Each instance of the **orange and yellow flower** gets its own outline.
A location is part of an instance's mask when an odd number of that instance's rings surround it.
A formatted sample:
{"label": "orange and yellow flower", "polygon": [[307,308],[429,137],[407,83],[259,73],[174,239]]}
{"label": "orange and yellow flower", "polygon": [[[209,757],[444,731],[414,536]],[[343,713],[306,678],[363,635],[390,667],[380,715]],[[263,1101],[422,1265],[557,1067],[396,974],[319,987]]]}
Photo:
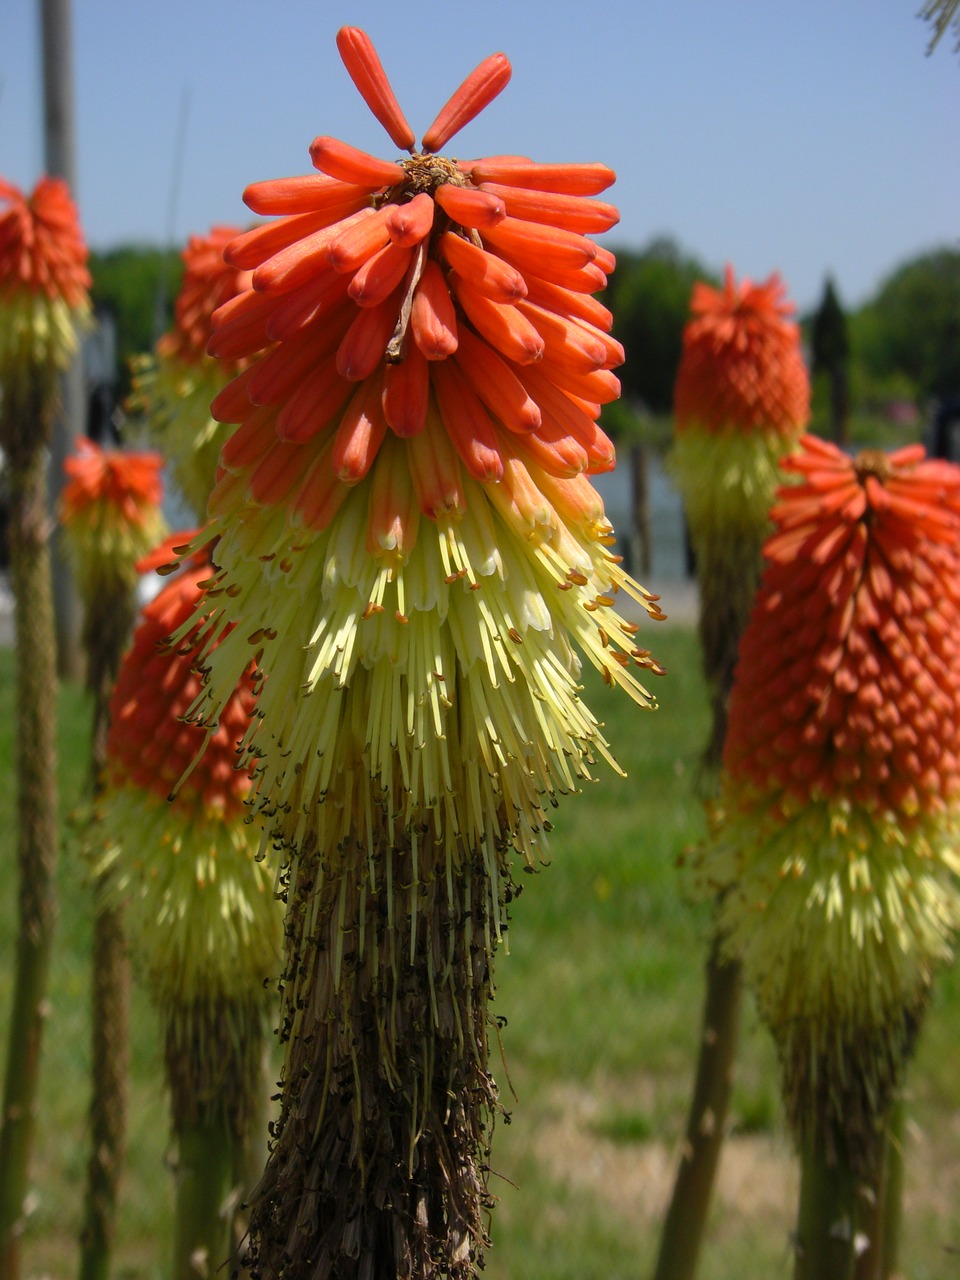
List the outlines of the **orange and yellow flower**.
{"label": "orange and yellow flower", "polygon": [[839,1082],[864,1078],[878,1106],[888,1094],[937,964],[947,957],[960,917],[958,837],[960,825],[960,468],[925,458],[921,446],[849,458],[828,442],[805,436],[802,451],[782,463],[799,482],[784,486],[773,512],[775,530],[766,545],[767,568],[741,651],[731,703],[718,834],[704,862],[706,883],[723,894],[719,922],[730,952],[743,955],[746,974],[781,1047],[790,1110],[798,1125],[824,1105],[850,1104]]}
{"label": "orange and yellow flower", "polygon": [[67,366],[77,347],[77,331],[88,323],[90,311],[88,291],[91,282],[87,266],[87,249],[67,185],[59,178],[42,177],[28,199],[15,185],[0,178],[0,385],[9,397],[22,390],[29,371],[32,378],[40,372],[48,379]]}
{"label": "orange and yellow flower", "polygon": [[[623,684],[642,705],[651,701],[635,672],[656,667],[614,602],[623,589],[654,617],[660,610],[611,555],[612,531],[588,475],[614,466],[614,448],[597,423],[600,405],[616,397],[622,350],[610,335],[611,315],[592,295],[605,285],[614,257],[589,237],[617,222],[616,209],[596,198],[615,177],[601,164],[541,165],[515,155],[456,162],[434,152],[507,82],[510,64],[498,54],[481,65],[408,159],[383,161],[326,136],[310,147],[317,175],[254,183],[244,194],[251,209],[274,219],[236,238],[224,252],[233,268],[252,272],[251,286],[215,312],[211,354],[251,363],[213,402],[214,416],[238,425],[221,453],[221,473],[209,507],[218,541],[216,587],[208,593],[211,635],[236,618],[243,624],[217,646],[199,713],[210,720],[252,653],[266,675],[257,727],[246,740],[258,754],[258,793],[265,808],[283,807],[282,838],[296,847],[311,830],[328,850],[374,823],[366,805],[323,803],[325,797],[352,793],[357,775],[374,780],[375,808],[390,829],[430,822],[455,862],[460,842],[513,839],[531,863],[541,855],[544,797],[576,788],[594,752],[609,754],[598,725],[580,701],[572,639],[611,683]],[[361,92],[412,150],[413,136],[352,28],[340,45]]]}
{"label": "orange and yellow flower", "polygon": [[88,609],[104,596],[114,598],[118,592],[133,593],[139,577],[137,562],[164,535],[166,528],[161,510],[163,458],[157,453],[105,449],[83,436],[77,440],[77,452],[65,460],[64,469],[68,478],[61,495],[61,518],[80,593]]}
{"label": "orange and yellow flower", "polygon": [[675,433],[672,468],[683,493],[693,537],[706,545],[718,535],[726,541],[757,530],[767,532],[769,504],[776,484],[778,459],[794,449],[809,417],[809,378],[801,353],[799,327],[789,319],[794,307],[784,299],[784,287],[776,275],[758,286],[745,279],[738,286],[728,266],[722,290],[700,283],[694,288],[674,395]]}
{"label": "orange and yellow flower", "polygon": [[588,778],[597,756],[613,761],[599,723],[581,699],[579,648],[604,676],[649,706],[642,675],[658,669],[617,599],[632,595],[637,615],[661,617],[657,603],[624,573],[591,474],[613,467],[614,448],[597,424],[600,407],[619,393],[610,313],[595,299],[614,263],[591,236],[616,224],[616,210],[597,198],[615,178],[603,164],[542,165],[516,155],[458,162],[439,151],[509,80],[510,64],[501,53],[486,59],[452,96],[418,148],[365,33],[344,27],[337,43],[351,77],[404,158],[384,161],[324,135],[310,147],[317,174],[253,183],[245,202],[270,220],[236,238],[224,252],[232,267],[252,272],[250,286],[215,312],[210,354],[250,363],[213,401],[214,416],[237,426],[224,445],[205,538],[216,538],[197,649],[206,684],[190,713],[211,726],[251,658],[259,669],[257,713],[241,744],[254,769],[254,803],[285,860],[279,875],[288,905],[281,1037],[287,1045],[281,1117],[249,1220],[254,1269],[295,1279],[324,1272],[473,1276],[485,1243],[487,1141],[497,1093],[485,1064],[492,962],[513,894],[514,850],[532,867],[544,857],[549,808]]}
{"label": "orange and yellow flower", "polygon": [[211,334],[211,318],[216,310],[249,287],[251,273],[231,267],[223,258],[223,248],[241,233],[238,227],[219,225],[205,235],[191,236],[183,252],[184,276],[175,305],[174,327],[158,341],[154,355],[136,362],[132,407],[145,415],[148,427],[170,460],[175,480],[197,516],[202,517],[216,477],[217,456],[229,429],[210,416],[210,402],[243,365],[243,359],[218,359],[206,353]]}
{"label": "orange and yellow flower", "polygon": [[[188,650],[168,645],[169,635],[191,617],[212,565],[200,554],[147,604],[119,672],[111,701],[105,791],[100,804],[103,836],[108,851],[99,866],[112,896],[126,906],[129,935],[154,996],[165,1006],[254,995],[260,1008],[264,980],[277,973],[281,917],[272,891],[272,878],[258,859],[260,833],[245,820],[250,776],[238,768],[237,748],[253,713],[252,669],[247,670],[223,708],[218,729],[207,733],[182,718],[201,686]],[[140,567],[169,559],[171,544],[185,537],[177,535]]]}
{"label": "orange and yellow flower", "polygon": [[769,509],[779,479],[778,460],[795,449],[809,414],[809,380],[801,353],[799,327],[789,319],[793,309],[776,274],[759,286],[745,280],[738,285],[729,266],[721,290],[699,282],[694,288],[674,395],[675,436],[668,462],[683,498],[701,591],[701,634],[706,674],[724,697],[732,675],[737,643],[747,620],[760,574],[762,541],[769,530]]}

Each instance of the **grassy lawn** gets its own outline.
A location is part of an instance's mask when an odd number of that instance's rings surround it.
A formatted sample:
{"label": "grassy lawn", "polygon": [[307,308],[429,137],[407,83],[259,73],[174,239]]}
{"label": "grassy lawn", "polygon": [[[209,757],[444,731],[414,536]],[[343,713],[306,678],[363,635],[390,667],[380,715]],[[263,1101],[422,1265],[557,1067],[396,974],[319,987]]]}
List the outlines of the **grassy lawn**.
{"label": "grassy lawn", "polygon": [[[622,696],[589,679],[588,701],[601,715],[627,779],[598,767],[598,780],[560,806],[548,866],[528,879],[512,912],[509,953],[498,958],[495,1012],[505,1018],[504,1061],[493,1064],[511,1120],[495,1134],[493,1188],[499,1198],[486,1274],[493,1280],[631,1280],[649,1274],[685,1115],[698,1025],[708,912],[685,899],[676,856],[702,832],[702,813],[695,792],[697,761],[708,723],[696,641],[691,630],[673,622],[643,631],[669,674],[654,685],[662,705],[656,713],[640,713]],[[61,864],[61,914],[43,1078],[42,1115],[27,1256],[29,1277],[72,1277],[86,1149],[89,893],[68,838]],[[789,1276],[795,1171],[779,1117],[775,1059],[765,1032],[748,1013],[734,1102],[733,1133],[726,1148],[702,1280]],[[955,969],[942,977],[911,1077],[905,1262],[911,1280],[960,1276],[960,1261],[945,1250],[960,1245],[960,980]],[[161,1280],[173,1187],[165,1164],[166,1122],[154,1021],[142,998],[135,999],[132,1125],[115,1280]],[[82,796],[86,766],[87,712],[82,695],[68,687],[61,698],[61,804],[68,813]],[[0,853],[8,889],[0,901],[0,1027],[8,1011],[15,898],[12,788],[0,787]],[[0,651],[0,761],[12,760],[12,661]]]}

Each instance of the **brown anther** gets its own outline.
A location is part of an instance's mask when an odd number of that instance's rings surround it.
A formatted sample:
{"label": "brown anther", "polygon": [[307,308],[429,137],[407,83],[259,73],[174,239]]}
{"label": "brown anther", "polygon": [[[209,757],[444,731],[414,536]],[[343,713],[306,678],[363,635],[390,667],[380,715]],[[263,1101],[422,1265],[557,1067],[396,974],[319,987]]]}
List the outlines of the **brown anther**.
{"label": "brown anther", "polygon": [[375,614],[383,612],[383,606],[375,601],[370,601],[361,615],[363,620],[367,620]]}
{"label": "brown anther", "polygon": [[873,476],[882,484],[886,483],[893,471],[888,457],[884,452],[874,449],[867,449],[859,452],[854,461],[854,466],[859,482],[864,484],[868,476]]}
{"label": "brown anther", "polygon": [[508,630],[508,634],[512,641],[518,644],[523,643],[523,638],[519,632],[515,627],[511,626]]}
{"label": "brown anther", "polygon": [[601,643],[605,648],[608,647],[610,642],[609,635],[603,627],[598,627],[598,632],[600,637]]}
{"label": "brown anther", "polygon": [[395,614],[396,620],[400,623],[406,625],[409,621],[408,617],[401,612],[402,611],[397,610]]}

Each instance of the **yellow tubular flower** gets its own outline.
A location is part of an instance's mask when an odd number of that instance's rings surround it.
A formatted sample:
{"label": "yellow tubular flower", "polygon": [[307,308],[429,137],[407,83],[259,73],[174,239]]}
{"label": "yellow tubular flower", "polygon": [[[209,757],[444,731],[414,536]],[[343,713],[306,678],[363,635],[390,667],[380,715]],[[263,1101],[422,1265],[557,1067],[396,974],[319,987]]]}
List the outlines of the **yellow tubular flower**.
{"label": "yellow tubular flower", "polygon": [[348,1258],[364,1273],[471,1275],[482,1254],[487,1132],[496,1090],[486,1070],[486,1013],[493,951],[505,928],[515,850],[531,868],[544,857],[548,808],[587,779],[598,757],[614,763],[600,725],[581,699],[577,650],[643,707],[653,704],[641,676],[659,669],[616,601],[625,592],[646,615],[662,617],[654,599],[622,571],[601,501],[586,476],[613,466],[613,448],[595,420],[620,387],[611,369],[623,360],[605,309],[594,300],[614,262],[588,235],[614,225],[617,211],[595,198],[615,177],[604,165],[538,165],[517,156],[458,163],[435,152],[506,84],[511,68],[501,53],[488,59],[461,85],[417,150],[367,36],[344,27],[337,42],[352,79],[407,159],[384,162],[324,136],[310,150],[318,175],[255,183],[244,196],[256,213],[281,216],[239,237],[224,251],[228,263],[252,271],[251,287],[216,312],[210,353],[251,363],[214,401],[213,414],[238,426],[223,447],[206,536],[217,538],[197,649],[206,684],[191,713],[210,726],[251,658],[259,670],[257,713],[241,745],[254,766],[254,802],[285,859],[280,873],[288,904],[282,1035],[288,1042],[281,1127],[251,1215],[252,1262],[263,1276],[342,1275]]}

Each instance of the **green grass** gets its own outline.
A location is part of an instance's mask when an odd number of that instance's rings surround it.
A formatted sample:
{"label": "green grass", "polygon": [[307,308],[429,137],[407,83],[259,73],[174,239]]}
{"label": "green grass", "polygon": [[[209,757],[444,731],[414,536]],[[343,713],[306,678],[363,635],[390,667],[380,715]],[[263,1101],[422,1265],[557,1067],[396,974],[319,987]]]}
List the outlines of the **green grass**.
{"label": "green grass", "polygon": [[[596,781],[560,804],[551,841],[551,864],[523,879],[523,892],[512,908],[508,952],[498,956],[495,1012],[508,1020],[493,1066],[511,1122],[498,1124],[493,1147],[493,1190],[499,1198],[486,1274],[492,1280],[637,1280],[651,1271],[659,1220],[684,1122],[699,1021],[708,909],[687,900],[677,856],[703,833],[703,814],[695,792],[697,761],[709,721],[693,632],[671,623],[650,633],[650,641],[669,674],[653,684],[662,704],[656,713],[640,712],[622,695],[589,679],[586,699],[601,717],[627,779],[598,765]],[[86,1156],[89,892],[69,844],[61,861],[61,911],[42,1087],[43,1116],[36,1162],[36,1209],[31,1219],[26,1254],[31,1278],[74,1276],[81,1190]],[[775,1056],[765,1032],[748,1012],[733,1101],[732,1130],[701,1280],[789,1275],[793,1164],[780,1124]],[[955,968],[942,976],[910,1079],[912,1102],[906,1246],[910,1280],[933,1280],[960,1273],[945,1247],[960,1244],[960,1073],[956,1069],[960,1016],[960,976]],[[130,1150],[114,1280],[160,1280],[164,1275],[173,1182],[164,1163],[167,1125],[154,1021],[143,998],[135,1000]],[[68,687],[61,696],[61,803],[68,812],[83,795],[88,732],[85,699]],[[0,1026],[8,1008],[15,899],[12,793],[0,787],[0,856],[8,889],[0,898]],[[0,651],[0,760],[11,760],[12,666],[9,653]]]}

